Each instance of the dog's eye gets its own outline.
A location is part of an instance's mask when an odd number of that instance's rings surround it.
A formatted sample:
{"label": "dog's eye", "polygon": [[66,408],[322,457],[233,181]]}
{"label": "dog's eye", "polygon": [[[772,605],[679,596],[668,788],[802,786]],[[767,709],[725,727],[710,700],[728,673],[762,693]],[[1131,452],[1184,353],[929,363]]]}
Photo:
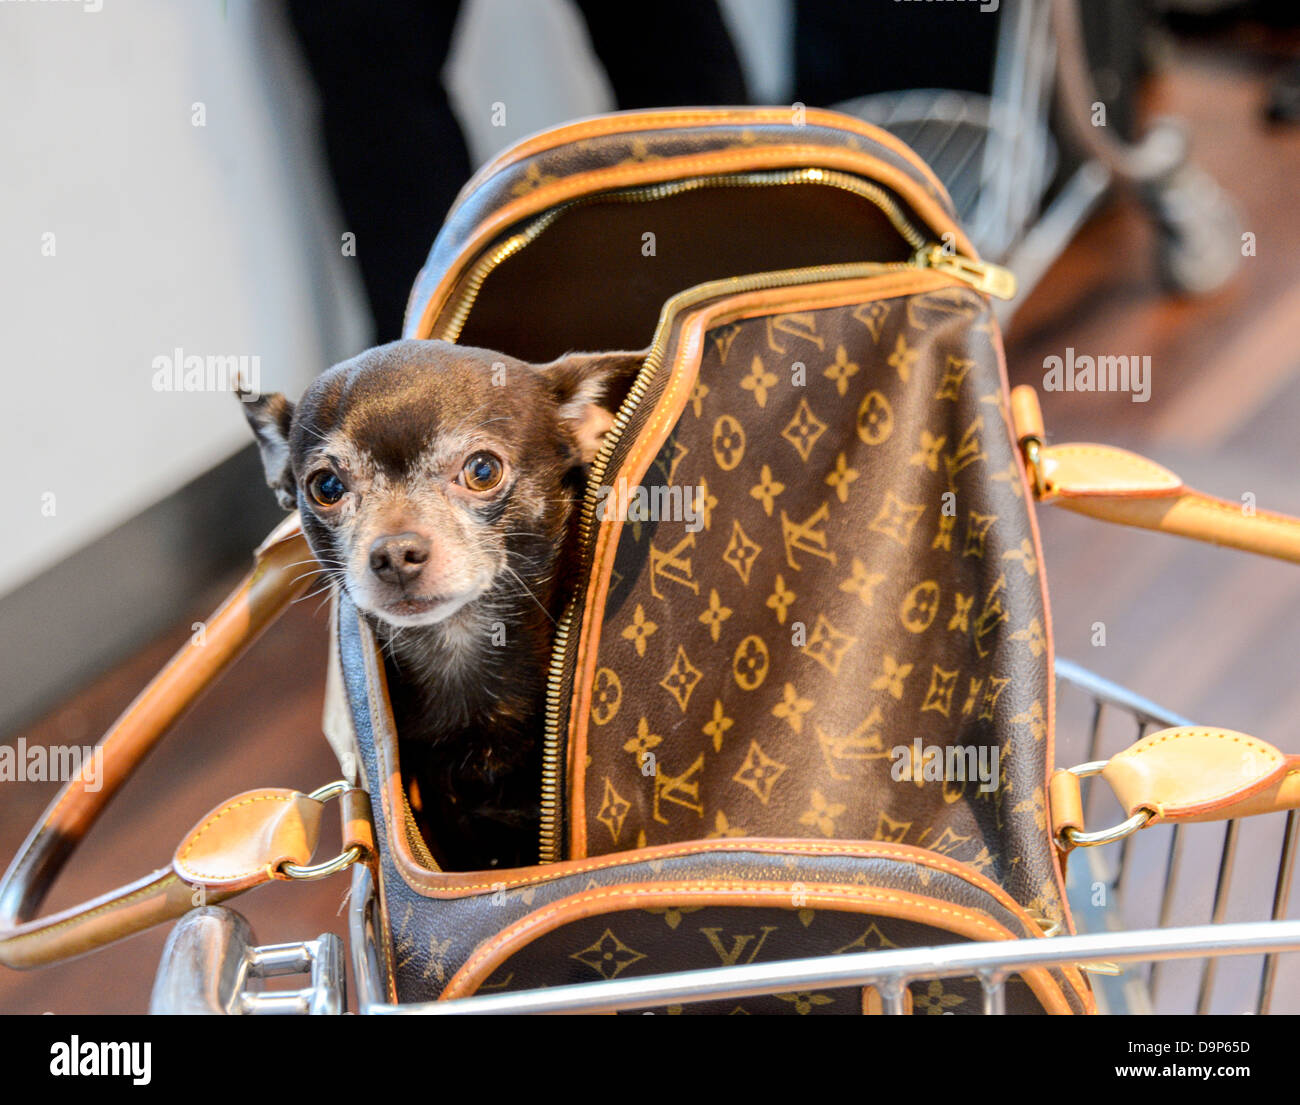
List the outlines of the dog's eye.
{"label": "dog's eye", "polygon": [[322,470],[312,476],[308,482],[308,490],[314,500],[322,506],[331,506],[337,504],[346,492],[346,487],[336,474],[328,470]]}
{"label": "dog's eye", "polygon": [[495,488],[501,481],[504,471],[503,462],[491,453],[481,452],[473,455],[468,459],[463,467],[462,474],[465,486],[472,491],[483,492]]}

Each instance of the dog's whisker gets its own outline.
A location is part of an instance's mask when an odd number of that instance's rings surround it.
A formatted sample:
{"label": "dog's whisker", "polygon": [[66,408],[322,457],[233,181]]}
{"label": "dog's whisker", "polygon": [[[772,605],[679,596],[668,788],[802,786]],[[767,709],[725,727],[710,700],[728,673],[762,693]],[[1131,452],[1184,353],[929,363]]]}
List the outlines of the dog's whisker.
{"label": "dog's whisker", "polygon": [[536,596],[523,579],[514,569],[507,565],[504,570],[509,572],[518,582],[528,596],[537,606],[552,624],[557,624],[550,613]]}

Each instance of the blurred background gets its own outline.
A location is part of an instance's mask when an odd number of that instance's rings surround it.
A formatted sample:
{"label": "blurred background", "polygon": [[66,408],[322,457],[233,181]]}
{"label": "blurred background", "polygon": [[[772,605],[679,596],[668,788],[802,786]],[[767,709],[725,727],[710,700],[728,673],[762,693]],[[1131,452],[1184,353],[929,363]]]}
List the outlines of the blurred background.
{"label": "blurred background", "polygon": [[[588,0],[469,0],[441,3],[345,0],[69,0],[0,4],[0,134],[10,167],[0,183],[0,295],[6,387],[0,430],[12,494],[0,549],[0,741],[90,745],[245,570],[250,550],[279,518],[236,402],[221,388],[177,388],[170,367],[193,355],[240,361],[265,389],[296,395],[325,367],[399,334],[406,295],[448,207],[475,167],[529,133],[587,114],[640,107],[753,103],[836,107],[894,130],[930,161],[949,188],[981,252],[1014,268],[1023,290],[1003,316],[1011,382],[1042,384],[1045,360],[1066,350],[1151,356],[1151,401],[1120,393],[1043,395],[1052,440],[1099,440],[1144,452],[1215,495],[1300,514],[1300,218],[1300,12],[1284,0],[1010,0],[941,4],[867,0],[664,0],[631,14]],[[1196,720],[1242,729],[1298,753],[1300,574],[1286,566],[1041,510],[1058,651]],[[299,603],[189,716],[106,814],[46,906],[60,909],[161,865],[196,816],[230,794],[259,784],[311,788],[338,774],[320,733],[326,614],[316,599]],[[165,931],[71,964],[27,975],[0,972],[0,1012],[144,1011]],[[341,930],[342,880],[266,888],[241,905],[263,943]],[[1259,920],[1269,914],[1281,824],[1246,823],[1226,917]],[[1196,825],[1180,858],[1174,924],[1208,918],[1224,830]],[[54,784],[0,782],[0,855],[8,860],[54,791]],[[1215,1011],[1251,1008],[1261,963],[1224,964]],[[1062,765],[1088,758],[1088,722],[1063,701],[1057,755]],[[1166,970],[1155,1006],[1178,1008],[1197,987],[1194,964]],[[1300,970],[1284,962],[1273,1008],[1300,1013]],[[1128,927],[1156,923],[1158,892],[1125,896]],[[1135,844],[1155,865],[1168,841]],[[1103,755],[1134,738],[1103,732]]]}

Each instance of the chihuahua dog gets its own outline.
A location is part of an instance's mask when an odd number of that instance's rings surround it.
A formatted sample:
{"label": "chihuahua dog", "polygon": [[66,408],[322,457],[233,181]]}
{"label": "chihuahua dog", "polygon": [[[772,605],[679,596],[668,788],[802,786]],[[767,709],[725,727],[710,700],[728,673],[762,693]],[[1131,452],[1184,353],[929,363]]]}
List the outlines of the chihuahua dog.
{"label": "chihuahua dog", "polygon": [[542,700],[555,623],[565,600],[577,511],[586,473],[645,354],[572,354],[546,365],[529,364],[499,353],[436,341],[405,340],[372,349],[316,378],[296,407],[281,395],[241,396],[272,488],[285,509],[297,508],[313,552],[333,586],[341,588],[372,626],[383,650],[410,801],[434,857],[446,871],[535,864],[540,795]]}

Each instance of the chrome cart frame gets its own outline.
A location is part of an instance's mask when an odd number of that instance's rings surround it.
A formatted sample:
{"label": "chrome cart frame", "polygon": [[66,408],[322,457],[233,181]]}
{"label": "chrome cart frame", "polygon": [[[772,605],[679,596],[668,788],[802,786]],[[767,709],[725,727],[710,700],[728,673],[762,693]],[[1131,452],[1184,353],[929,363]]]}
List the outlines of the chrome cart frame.
{"label": "chrome cart frame", "polygon": [[[913,982],[972,976],[982,983],[984,1013],[1004,1013],[1004,982],[1010,974],[1027,968],[1075,965],[1091,973],[1101,1013],[1210,1012],[1215,1003],[1218,962],[1224,958],[1264,957],[1250,1011],[1264,1014],[1272,1009],[1281,953],[1300,951],[1300,920],[1287,920],[1300,826],[1300,810],[1285,814],[1269,921],[1225,923],[1239,836],[1239,820],[1225,823],[1209,924],[1170,927],[1179,909],[1180,868],[1188,849],[1186,826],[1158,826],[1145,838],[1158,848],[1160,881],[1144,869],[1145,885],[1161,886],[1157,926],[1124,930],[1123,902],[1140,862],[1132,831],[1114,841],[1119,847],[1077,849],[1070,863],[1069,894],[1079,934],[992,943],[978,942],[831,956],[597,982],[439,1002],[393,1005],[383,1000],[388,988],[376,894],[366,867],[354,865],[349,907],[349,942],[356,989],[354,1011],[367,1014],[470,1014],[610,1012],[832,987],[876,987],[886,1014],[903,1014],[905,989]],[[234,911],[218,906],[195,910],[180,920],[168,940],[153,992],[152,1013],[323,1014],[343,1012],[348,1008],[341,941],[330,933],[302,943],[256,947],[246,921]],[[1062,757],[1078,752],[1087,758],[1075,771],[1086,776],[1104,760],[1107,746],[1123,747],[1152,728],[1188,725],[1189,721],[1067,660],[1056,659],[1058,691],[1068,692],[1067,711],[1083,709],[1091,724],[1078,730],[1077,743],[1062,739]],[[1178,990],[1165,995],[1161,967],[1178,960],[1203,960],[1191,1008],[1178,1008]],[[290,973],[310,973],[310,983],[301,990],[262,992],[261,979]],[[1106,797],[1084,782],[1085,807],[1104,818]],[[1140,858],[1149,866],[1150,848]]]}

